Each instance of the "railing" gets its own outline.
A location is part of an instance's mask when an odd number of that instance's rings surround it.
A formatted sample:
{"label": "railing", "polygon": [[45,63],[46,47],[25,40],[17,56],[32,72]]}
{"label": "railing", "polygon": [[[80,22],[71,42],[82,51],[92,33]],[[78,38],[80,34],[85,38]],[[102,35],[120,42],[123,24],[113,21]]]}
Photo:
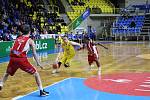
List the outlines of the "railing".
{"label": "railing", "polygon": [[[113,13],[111,11],[110,13],[108,12],[104,13],[106,12],[99,12],[98,10],[102,8],[97,8],[97,12],[96,10],[97,13],[91,11],[92,14],[122,14],[120,13],[125,9],[123,8],[111,8],[113,9]],[[136,15],[141,14],[145,15],[143,14],[145,14],[145,10],[141,10],[133,9],[127,9],[127,12],[130,14],[138,14]],[[91,8],[91,10],[92,10],[92,9]]]}

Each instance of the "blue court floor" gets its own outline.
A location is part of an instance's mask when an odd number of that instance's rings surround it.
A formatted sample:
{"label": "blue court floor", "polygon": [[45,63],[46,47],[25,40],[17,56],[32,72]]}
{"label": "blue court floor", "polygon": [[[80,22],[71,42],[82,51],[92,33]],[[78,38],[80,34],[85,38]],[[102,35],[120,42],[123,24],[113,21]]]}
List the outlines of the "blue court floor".
{"label": "blue court floor", "polygon": [[37,91],[33,92],[21,97],[21,98],[16,99],[19,100],[150,100],[150,96],[131,96],[125,95],[113,94],[99,91],[95,90],[92,89],[84,85],[84,80],[86,79],[82,78],[68,78],[66,79],[65,79],[52,85],[46,87],[45,90],[50,92],[50,95],[45,97],[40,97],[39,95],[39,91]]}

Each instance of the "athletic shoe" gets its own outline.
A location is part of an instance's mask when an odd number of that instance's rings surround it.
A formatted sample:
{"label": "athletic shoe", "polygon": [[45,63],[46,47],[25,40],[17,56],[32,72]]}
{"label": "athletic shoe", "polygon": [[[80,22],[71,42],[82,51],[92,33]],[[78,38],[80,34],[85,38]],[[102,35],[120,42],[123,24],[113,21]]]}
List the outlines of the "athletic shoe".
{"label": "athletic shoe", "polygon": [[49,94],[49,92],[47,92],[44,90],[40,90],[40,96],[48,96]]}
{"label": "athletic shoe", "polygon": [[61,71],[58,69],[54,69],[52,72],[52,74],[59,73]]}
{"label": "athletic shoe", "polygon": [[57,71],[55,68],[52,72],[52,74],[55,74]]}

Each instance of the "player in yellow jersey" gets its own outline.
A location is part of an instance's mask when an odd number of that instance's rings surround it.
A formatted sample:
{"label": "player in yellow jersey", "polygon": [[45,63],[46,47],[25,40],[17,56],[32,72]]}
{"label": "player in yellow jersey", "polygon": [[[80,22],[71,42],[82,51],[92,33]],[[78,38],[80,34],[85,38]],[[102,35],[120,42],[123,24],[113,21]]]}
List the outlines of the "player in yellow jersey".
{"label": "player in yellow jersey", "polygon": [[53,70],[54,69],[52,72],[53,74],[58,72],[60,71],[58,71],[62,63],[65,67],[70,67],[70,64],[71,60],[75,55],[75,51],[74,46],[80,46],[81,49],[82,46],[80,44],[72,41],[69,41],[67,37],[62,37],[62,39],[61,46],[63,50],[62,54],[60,51],[57,56],[56,61],[57,64],[54,64],[57,66],[53,66]]}

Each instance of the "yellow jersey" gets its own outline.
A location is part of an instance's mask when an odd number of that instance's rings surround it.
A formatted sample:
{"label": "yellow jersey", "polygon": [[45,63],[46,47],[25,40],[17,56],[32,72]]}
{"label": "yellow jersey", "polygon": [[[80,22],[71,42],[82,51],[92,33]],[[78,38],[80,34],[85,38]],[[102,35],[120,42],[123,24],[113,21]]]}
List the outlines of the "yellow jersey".
{"label": "yellow jersey", "polygon": [[62,47],[64,51],[64,56],[76,55],[75,54],[75,50],[71,43],[70,44],[70,40],[66,45],[66,43],[62,43]]}

